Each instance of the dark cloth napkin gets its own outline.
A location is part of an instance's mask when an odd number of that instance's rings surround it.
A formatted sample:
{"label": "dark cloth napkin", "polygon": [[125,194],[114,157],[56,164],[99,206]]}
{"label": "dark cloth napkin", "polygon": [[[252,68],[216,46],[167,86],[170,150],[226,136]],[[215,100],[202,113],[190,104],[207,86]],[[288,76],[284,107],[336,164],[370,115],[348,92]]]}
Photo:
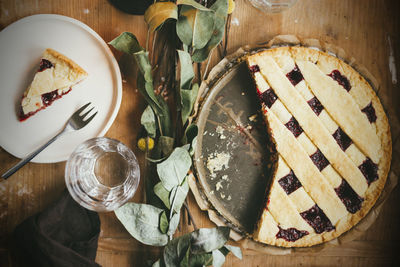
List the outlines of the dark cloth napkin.
{"label": "dark cloth napkin", "polygon": [[72,199],[66,189],[61,198],[44,211],[29,218],[16,227],[13,234],[13,249],[19,263],[23,266],[39,266],[43,267],[52,266],[62,267],[66,266],[70,267],[87,266],[101,266],[95,262],[98,239],[100,231],[100,221],[97,213],[86,209],[82,207]]}

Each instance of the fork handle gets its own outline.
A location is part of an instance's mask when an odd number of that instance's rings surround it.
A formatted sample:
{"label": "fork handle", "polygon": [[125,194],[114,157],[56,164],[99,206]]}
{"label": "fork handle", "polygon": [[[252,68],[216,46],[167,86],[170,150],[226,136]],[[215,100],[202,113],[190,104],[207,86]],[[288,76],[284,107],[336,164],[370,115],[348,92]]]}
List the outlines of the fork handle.
{"label": "fork handle", "polygon": [[43,145],[36,150],[29,154],[29,155],[22,159],[15,165],[3,174],[1,177],[5,179],[9,178],[12,175],[16,172],[27,163],[31,161],[31,160],[48,146],[61,136],[64,132],[65,134],[65,128],[61,131],[47,142],[47,143]]}

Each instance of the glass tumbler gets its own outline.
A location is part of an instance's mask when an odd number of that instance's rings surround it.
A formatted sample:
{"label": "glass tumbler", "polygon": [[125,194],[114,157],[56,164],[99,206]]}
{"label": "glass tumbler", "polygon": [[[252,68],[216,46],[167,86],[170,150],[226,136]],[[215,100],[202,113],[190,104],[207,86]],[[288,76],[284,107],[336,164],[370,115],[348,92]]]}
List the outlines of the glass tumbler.
{"label": "glass tumbler", "polygon": [[249,0],[253,6],[262,11],[272,13],[278,13],[283,11],[289,8],[297,2],[297,0]]}
{"label": "glass tumbler", "polygon": [[122,143],[116,140],[104,137],[98,137],[86,141],[78,146],[68,159],[65,169],[65,182],[71,196],[82,206],[88,209],[100,212],[108,212],[116,209],[128,201],[134,194],[138,186],[140,179],[140,171],[138,162],[133,152],[126,146]]}

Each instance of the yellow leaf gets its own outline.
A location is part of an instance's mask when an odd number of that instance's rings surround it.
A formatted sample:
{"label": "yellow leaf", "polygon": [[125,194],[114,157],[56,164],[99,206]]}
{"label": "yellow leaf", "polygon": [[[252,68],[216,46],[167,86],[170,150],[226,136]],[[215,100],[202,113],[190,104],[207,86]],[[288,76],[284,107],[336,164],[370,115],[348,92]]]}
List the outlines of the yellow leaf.
{"label": "yellow leaf", "polygon": [[157,2],[153,4],[145,11],[144,18],[151,32],[155,30],[160,26],[168,19],[177,19],[178,14],[177,11],[177,6],[175,3],[171,2]]}
{"label": "yellow leaf", "polygon": [[234,11],[235,7],[235,3],[234,0],[229,0],[228,11],[227,13],[230,14]]}

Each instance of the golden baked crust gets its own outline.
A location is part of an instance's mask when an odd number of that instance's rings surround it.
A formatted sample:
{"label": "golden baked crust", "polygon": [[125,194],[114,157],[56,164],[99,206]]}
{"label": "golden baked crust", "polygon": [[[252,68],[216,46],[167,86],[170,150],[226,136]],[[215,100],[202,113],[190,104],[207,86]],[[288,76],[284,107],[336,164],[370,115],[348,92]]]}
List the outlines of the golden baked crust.
{"label": "golden baked crust", "polygon": [[62,61],[67,64],[68,64],[71,69],[73,69],[73,71],[81,75],[86,76],[88,75],[88,73],[76,63],[72,60],[68,58],[62,54],[50,48],[47,48],[44,53],[44,58],[46,58],[48,54],[49,55],[54,58],[58,60]]}
{"label": "golden baked crust", "polygon": [[[306,247],[328,241],[339,236],[353,227],[367,214],[378,198],[385,184],[390,167],[392,148],[389,123],[379,99],[367,81],[349,65],[337,58],[321,51],[303,47],[280,47],[253,54],[246,59],[260,95],[270,88],[275,92],[276,98],[273,103],[263,104],[263,110],[280,155],[277,168],[267,201],[267,207],[264,209],[253,236],[255,240],[268,244],[285,247]],[[332,189],[337,189],[342,180],[347,182],[351,187],[363,200],[360,208],[352,214],[348,209],[343,213],[343,207],[336,207],[334,201],[322,206],[321,196],[326,194],[332,197]],[[318,233],[312,227],[301,225],[298,220],[299,216],[291,214],[294,208],[300,213],[316,202],[335,228]],[[320,149],[329,160],[328,165],[320,170],[320,174],[316,174],[315,170],[299,170],[301,164],[312,168],[304,155],[311,155],[316,148]],[[286,194],[277,182],[289,170],[293,170],[295,174],[305,175],[297,178],[301,183],[301,187],[295,191]],[[368,182],[361,174],[360,164],[371,158],[377,165],[378,180]],[[329,99],[339,100],[338,95],[343,97],[353,106],[349,109],[360,129],[351,125],[349,116],[343,111],[327,103]],[[319,87],[324,83],[329,84],[323,89],[332,90],[319,96],[323,109],[318,115],[308,111],[306,103],[318,94]],[[351,136],[352,142],[347,148],[342,149],[327,137],[333,135],[338,127]],[[293,228],[309,233],[294,241],[288,241],[277,235],[280,228],[286,229]],[[331,185],[329,192],[312,192],[313,186],[309,183],[312,173],[320,178],[322,182]],[[347,79],[351,87],[347,89],[336,80],[326,78],[322,74],[331,75],[336,70]],[[303,132],[290,135],[291,129],[283,127],[292,116],[297,120]],[[365,131],[369,131],[370,138],[378,138],[373,150],[364,141],[354,140]],[[285,79],[296,67],[304,78],[296,84]],[[375,111],[377,121],[371,121],[363,110],[371,103]],[[292,208],[279,210],[280,205]],[[328,209],[339,209],[334,212]],[[274,209],[269,209],[272,203]]]}

